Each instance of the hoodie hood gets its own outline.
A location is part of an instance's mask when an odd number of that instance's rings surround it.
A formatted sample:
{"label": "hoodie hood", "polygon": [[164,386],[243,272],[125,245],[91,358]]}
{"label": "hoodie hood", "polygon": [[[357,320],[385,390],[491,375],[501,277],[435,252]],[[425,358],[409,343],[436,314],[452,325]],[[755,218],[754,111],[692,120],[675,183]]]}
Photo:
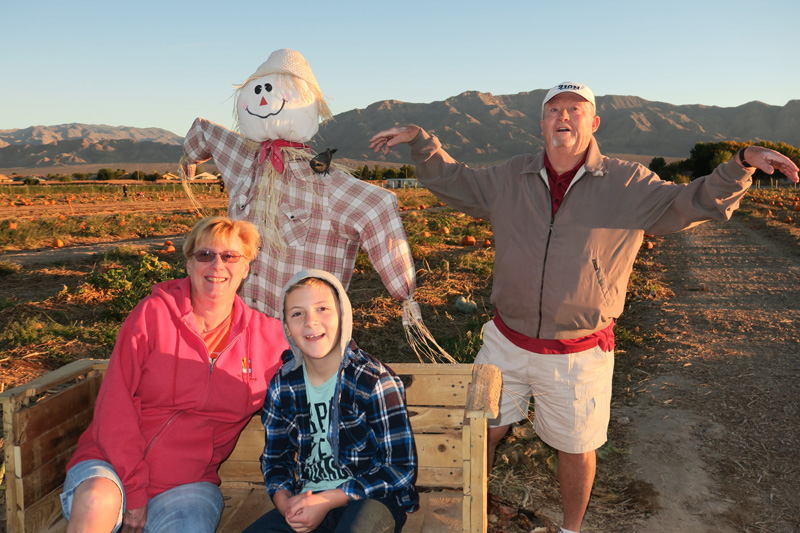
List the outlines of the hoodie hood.
{"label": "hoodie hood", "polygon": [[290,279],[283,289],[280,306],[280,320],[283,327],[283,332],[286,339],[294,356],[294,364],[289,366],[291,370],[297,369],[302,364],[303,354],[293,339],[288,336],[285,319],[285,300],[288,289],[300,281],[307,278],[317,278],[328,282],[336,291],[340,307],[339,325],[340,331],[339,340],[336,346],[336,352],[342,360],[352,337],[352,310],[350,301],[340,281],[331,273],[321,270],[310,269],[299,272]]}

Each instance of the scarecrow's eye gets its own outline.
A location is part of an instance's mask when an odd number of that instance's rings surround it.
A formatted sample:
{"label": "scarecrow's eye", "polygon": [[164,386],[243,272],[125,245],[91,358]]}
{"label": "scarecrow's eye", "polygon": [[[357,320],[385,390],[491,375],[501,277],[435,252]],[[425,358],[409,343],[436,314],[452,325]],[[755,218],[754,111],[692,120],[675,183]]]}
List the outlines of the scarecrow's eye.
{"label": "scarecrow's eye", "polygon": [[256,94],[260,94],[262,89],[261,85],[256,85],[254,88],[255,95]]}
{"label": "scarecrow's eye", "polygon": [[266,83],[265,85],[264,83],[264,88],[267,92],[271,92],[273,87],[272,86],[270,83]]}

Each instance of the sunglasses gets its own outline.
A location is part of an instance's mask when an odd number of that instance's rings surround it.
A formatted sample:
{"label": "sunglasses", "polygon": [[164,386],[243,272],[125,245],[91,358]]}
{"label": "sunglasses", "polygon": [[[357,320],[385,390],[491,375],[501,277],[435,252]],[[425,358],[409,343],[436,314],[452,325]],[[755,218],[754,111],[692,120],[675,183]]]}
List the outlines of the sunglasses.
{"label": "sunglasses", "polygon": [[243,255],[239,253],[231,251],[216,252],[204,249],[203,250],[199,250],[191,254],[195,259],[197,261],[202,263],[211,262],[214,260],[215,256],[219,255],[223,263],[237,263]]}

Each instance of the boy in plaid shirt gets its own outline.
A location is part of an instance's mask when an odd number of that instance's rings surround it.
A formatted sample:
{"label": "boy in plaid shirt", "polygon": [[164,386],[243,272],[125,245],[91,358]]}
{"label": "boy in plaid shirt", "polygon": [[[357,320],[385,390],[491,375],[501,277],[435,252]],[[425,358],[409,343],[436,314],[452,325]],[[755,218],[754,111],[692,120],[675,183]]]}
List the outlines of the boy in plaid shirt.
{"label": "boy in plaid shirt", "polygon": [[261,463],[267,489],[276,507],[249,527],[246,532],[265,532],[346,531],[372,533],[399,533],[406,520],[406,513],[418,509],[418,496],[413,483],[416,466],[416,455],[413,437],[404,400],[404,388],[399,378],[379,361],[358,348],[350,338],[352,331],[352,313],[349,300],[338,278],[324,271],[310,270],[296,274],[284,290],[281,317],[290,349],[283,353],[283,366],[270,382],[262,418],[266,433]]}

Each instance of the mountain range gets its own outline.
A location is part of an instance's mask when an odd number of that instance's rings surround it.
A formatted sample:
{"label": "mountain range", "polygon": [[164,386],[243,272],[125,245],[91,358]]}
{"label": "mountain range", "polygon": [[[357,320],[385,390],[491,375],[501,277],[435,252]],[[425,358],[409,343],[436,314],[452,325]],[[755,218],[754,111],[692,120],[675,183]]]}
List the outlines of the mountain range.
{"label": "mountain range", "polygon": [[[377,102],[364,109],[356,109],[339,114],[323,126],[310,144],[317,152],[329,147],[338,149],[336,157],[355,162],[409,163],[407,148],[393,151],[387,156],[378,156],[368,150],[368,140],[377,131],[396,125],[415,123],[438,136],[449,153],[457,160],[477,166],[500,162],[520,153],[540,151],[543,146],[540,128],[541,104],[545,89],[508,95],[468,91],[445,100],[428,103],[410,103],[391,100]],[[650,101],[634,96],[607,95],[595,98],[601,122],[596,137],[603,153],[686,158],[696,142],[766,140],[800,146],[800,100],[792,100],[783,106],[774,106],[755,101],[735,107],[680,105]],[[30,168],[85,164],[130,162],[147,163],[174,163],[180,159],[182,136],[159,128],[137,128],[79,124],[0,130],[0,168]]]}

